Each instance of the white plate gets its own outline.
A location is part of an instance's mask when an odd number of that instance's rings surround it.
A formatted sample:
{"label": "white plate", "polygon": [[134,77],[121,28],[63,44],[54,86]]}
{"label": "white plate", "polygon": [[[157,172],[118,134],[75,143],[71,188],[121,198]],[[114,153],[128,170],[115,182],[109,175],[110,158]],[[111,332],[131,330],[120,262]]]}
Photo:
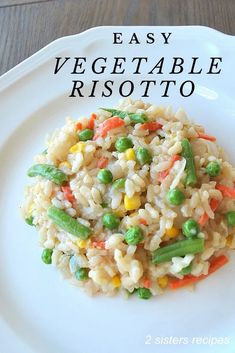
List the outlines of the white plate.
{"label": "white plate", "polygon": [[[160,90],[156,89],[147,100],[154,103],[172,104],[174,108],[182,105],[194,120],[205,125],[208,133],[218,136],[218,142],[225,147],[233,161],[235,122],[235,86],[233,76],[234,57],[235,53],[235,38],[204,27],[101,27],[92,29],[81,34],[57,40],[28,59],[0,78],[0,115],[1,119],[0,138],[0,172],[1,188],[0,211],[0,351],[6,353],[76,353],[122,353],[133,352],[138,353],[167,352],[235,352],[235,308],[234,303],[235,293],[234,270],[235,258],[231,255],[231,262],[217,273],[199,284],[195,292],[184,290],[170,292],[163,296],[147,301],[140,300],[133,298],[127,301],[122,298],[89,298],[79,289],[71,286],[59,277],[59,273],[52,268],[41,263],[36,231],[24,224],[19,215],[18,208],[23,196],[23,188],[29,181],[26,177],[26,170],[31,165],[33,155],[43,149],[43,141],[46,133],[63,124],[65,115],[71,115],[75,118],[83,114],[88,114],[100,106],[113,106],[120,98],[116,92],[109,98],[68,98],[72,77],[64,74],[53,75],[54,56],[86,56],[91,59],[100,56],[124,56],[128,59],[134,56],[148,56],[152,58],[179,56],[187,57],[199,56],[202,66],[206,67],[208,56],[223,56],[222,71],[220,75],[195,75],[196,93],[189,98],[182,98],[174,88],[170,98],[161,98]],[[112,35],[114,31],[123,33],[124,38],[128,38],[134,30],[140,38],[144,39],[146,33],[153,32],[157,35],[157,43],[153,45],[142,44],[131,46],[125,43],[121,47],[112,45]],[[192,337],[228,337],[230,344],[196,344],[191,342]],[[147,78],[145,74],[132,76],[128,74],[129,64],[126,73],[121,76],[115,75],[115,85],[130,78],[136,83]],[[172,337],[185,337],[184,344],[171,343],[159,345],[154,342],[157,337],[168,339]],[[159,35],[162,32],[172,32],[172,39],[169,45],[164,45]],[[88,70],[82,77],[88,91],[91,80],[96,78]],[[175,75],[177,82],[189,79],[188,74]],[[103,82],[111,77],[107,72],[97,78]],[[155,80],[169,79],[169,75],[156,75]],[[139,98],[141,92],[137,89],[132,98]]]}

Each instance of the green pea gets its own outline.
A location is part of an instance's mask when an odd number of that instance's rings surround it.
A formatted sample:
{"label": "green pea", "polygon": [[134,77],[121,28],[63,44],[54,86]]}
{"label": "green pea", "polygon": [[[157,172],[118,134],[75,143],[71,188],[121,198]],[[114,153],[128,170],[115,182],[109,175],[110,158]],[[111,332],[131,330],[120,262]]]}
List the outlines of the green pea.
{"label": "green pea", "polygon": [[42,253],[41,257],[43,262],[46,264],[51,264],[52,262],[52,256],[53,250],[51,249],[45,248]]}
{"label": "green pea", "polygon": [[152,160],[152,157],[150,151],[147,149],[142,147],[138,149],[136,153],[136,158],[138,162],[142,165],[147,164],[151,164]]}
{"label": "green pea", "polygon": [[139,298],[144,299],[150,299],[150,298],[152,295],[151,291],[147,288],[139,288],[137,289],[137,293],[139,297]]}
{"label": "green pea", "polygon": [[126,137],[122,137],[118,138],[115,144],[115,147],[118,152],[123,152],[127,150],[128,149],[133,147],[133,143],[131,139]]}
{"label": "green pea", "polygon": [[115,180],[112,185],[113,188],[116,189],[120,189],[124,187],[125,185],[125,180],[124,178],[120,178],[120,179]]}
{"label": "green pea", "polygon": [[140,243],[143,239],[143,233],[141,228],[137,226],[132,226],[134,227],[130,227],[125,234],[125,238],[124,236],[126,242],[131,245],[136,245]]}
{"label": "green pea", "polygon": [[182,204],[182,203],[185,199],[185,197],[182,191],[181,191],[177,188],[170,190],[167,194],[167,199],[170,204],[174,205],[178,205]]}
{"label": "green pea", "polygon": [[76,270],[75,275],[76,279],[80,281],[83,281],[88,279],[89,278],[88,275],[89,270],[86,268],[80,268]]}
{"label": "green pea", "polygon": [[110,170],[106,169],[101,169],[98,174],[97,177],[99,181],[103,184],[108,184],[112,182],[113,178],[113,176]]}
{"label": "green pea", "polygon": [[119,224],[120,224],[120,220],[119,219],[115,214],[111,213],[105,213],[102,218],[102,222],[105,227],[111,230],[118,228]]}
{"label": "green pea", "polygon": [[35,217],[31,216],[27,218],[26,217],[25,221],[28,225],[33,226],[34,226],[33,222],[34,218]]}
{"label": "green pea", "polygon": [[235,226],[235,211],[230,211],[225,214],[227,220],[228,226]]}
{"label": "green pea", "polygon": [[215,161],[211,161],[213,162],[209,162],[206,167],[206,172],[209,176],[214,177],[218,176],[219,175],[221,171],[221,167],[219,163]]}
{"label": "green pea", "polygon": [[199,232],[199,226],[197,222],[193,219],[188,219],[188,220],[184,222],[182,226],[182,230],[184,235],[189,238],[193,238],[197,236]]}
{"label": "green pea", "polygon": [[79,139],[81,141],[85,141],[90,140],[92,139],[94,135],[94,131],[90,129],[85,129],[81,131],[80,131],[79,135],[78,133]]}
{"label": "green pea", "polygon": [[186,267],[183,268],[179,273],[179,274],[183,275],[187,275],[191,273],[192,269],[192,263],[190,264]]}

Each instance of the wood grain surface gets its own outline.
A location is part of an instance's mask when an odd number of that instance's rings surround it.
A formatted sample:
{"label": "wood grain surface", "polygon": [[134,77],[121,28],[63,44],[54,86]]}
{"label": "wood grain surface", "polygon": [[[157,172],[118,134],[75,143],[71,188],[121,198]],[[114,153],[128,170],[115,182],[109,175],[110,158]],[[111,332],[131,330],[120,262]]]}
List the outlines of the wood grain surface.
{"label": "wood grain surface", "polygon": [[62,36],[78,33],[88,28],[103,25],[202,25],[209,26],[229,34],[235,35],[235,0],[0,0],[0,75],[8,70],[52,41]]}

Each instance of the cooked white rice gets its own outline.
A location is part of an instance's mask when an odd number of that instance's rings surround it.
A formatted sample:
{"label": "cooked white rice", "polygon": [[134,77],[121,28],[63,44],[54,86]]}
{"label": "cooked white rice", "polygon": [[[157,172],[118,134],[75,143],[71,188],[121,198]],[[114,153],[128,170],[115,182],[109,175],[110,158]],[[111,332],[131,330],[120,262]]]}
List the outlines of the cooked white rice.
{"label": "cooked white rice", "polygon": [[[35,156],[35,163],[54,165],[65,173],[74,199],[69,201],[59,185],[40,176],[35,177],[32,185],[26,187],[24,202],[21,209],[24,218],[31,218],[39,233],[40,245],[44,248],[53,249],[51,262],[75,285],[82,286],[91,294],[99,293],[111,295],[123,289],[131,292],[135,289],[147,287],[153,295],[158,295],[168,288],[168,283],[174,278],[182,279],[183,275],[178,273],[192,263],[191,276],[207,275],[211,259],[227,252],[228,247],[235,248],[234,227],[229,227],[224,213],[235,210],[234,200],[223,195],[215,186],[220,183],[232,189],[235,178],[235,170],[227,160],[221,148],[214,142],[198,137],[198,133],[204,133],[204,128],[188,120],[185,112],[181,109],[175,113],[168,107],[162,107],[127,99],[120,102],[117,109],[127,112],[147,114],[148,121],[157,121],[163,127],[153,132],[142,129],[140,123],[132,124],[129,117],[124,118],[125,125],[108,131],[107,136],[79,143],[78,136],[77,123],[82,123],[82,129],[87,127],[89,118],[83,117],[76,121],[68,117],[64,126],[56,130],[46,141],[47,153]],[[157,265],[152,263],[151,253],[157,249],[185,238],[181,231],[182,225],[188,218],[192,218],[198,222],[205,212],[209,217],[208,222],[202,227],[198,236],[205,239],[205,250],[199,254],[187,254],[181,257],[174,257],[169,261]],[[47,211],[52,205],[64,211],[79,222],[92,229],[90,239],[82,240],[58,227],[48,216]],[[182,151],[181,141],[185,138],[189,139],[193,151],[197,177],[196,187],[185,186],[186,170],[186,160],[182,157],[171,165],[172,156],[180,155]],[[97,177],[99,170],[97,164],[102,156],[108,159],[107,168],[112,172],[113,180],[125,177],[125,186],[117,191],[111,184],[102,184]],[[136,245],[127,244],[124,233],[132,226],[140,227],[144,236],[142,241]],[[114,147],[117,137],[129,136],[133,143],[130,159],[126,152],[118,152]],[[108,211],[115,213],[120,219],[120,226],[112,231],[102,225],[102,216]],[[178,206],[171,205],[167,200],[168,191],[175,188],[182,190],[186,199]],[[140,165],[134,155],[140,146],[150,150],[153,163]],[[217,161],[222,169],[218,177],[211,177],[205,172],[205,168],[210,161]],[[111,113],[100,109],[96,114],[94,132],[104,121],[111,117]],[[140,206],[132,210],[125,210],[124,203],[125,194],[130,198],[137,197],[140,201]],[[88,279],[82,281],[77,279],[75,275],[78,268],[87,268]],[[210,206],[210,199],[219,200],[219,206],[214,213]],[[162,181],[158,181],[158,175],[171,166],[169,173]]]}

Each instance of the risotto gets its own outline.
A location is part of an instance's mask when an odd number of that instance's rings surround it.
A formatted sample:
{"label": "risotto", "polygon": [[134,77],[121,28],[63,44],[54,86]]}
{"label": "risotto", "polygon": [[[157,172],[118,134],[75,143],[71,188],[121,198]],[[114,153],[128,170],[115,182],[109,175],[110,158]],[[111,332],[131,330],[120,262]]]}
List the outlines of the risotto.
{"label": "risotto", "polygon": [[67,118],[64,126],[57,130],[48,138],[45,151],[35,156],[35,163],[28,171],[28,176],[33,178],[33,184],[26,187],[24,201],[21,207],[22,214],[28,225],[35,226],[39,234],[40,245],[43,247],[42,262],[56,266],[73,284],[83,287],[90,294],[98,294],[113,295],[120,291],[130,294],[135,293],[142,299],[147,299],[168,289],[175,289],[193,284],[205,278],[228,262],[228,249],[235,249],[235,201],[235,169],[227,160],[223,150],[216,144],[216,138],[205,133],[204,128],[188,120],[186,113],[181,109],[175,113],[168,107],[157,106],[125,98],[116,109],[100,109],[89,117],[82,117],[77,120]]}

